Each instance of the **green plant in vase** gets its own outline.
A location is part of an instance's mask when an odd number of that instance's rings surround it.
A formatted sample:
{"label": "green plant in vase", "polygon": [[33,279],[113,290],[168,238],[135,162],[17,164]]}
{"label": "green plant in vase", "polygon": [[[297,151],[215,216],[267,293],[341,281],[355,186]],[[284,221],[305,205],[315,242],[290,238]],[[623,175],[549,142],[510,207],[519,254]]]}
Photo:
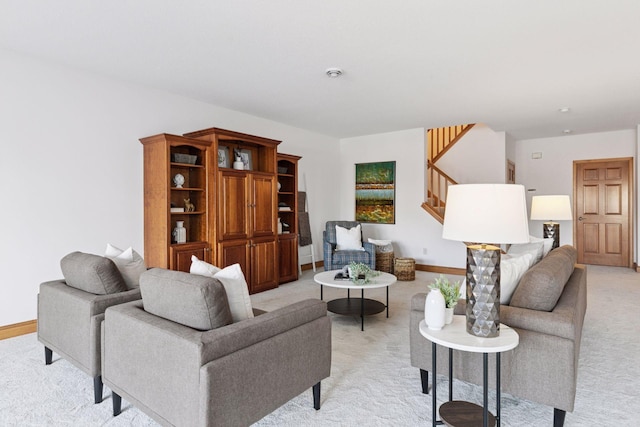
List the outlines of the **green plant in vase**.
{"label": "green plant in vase", "polygon": [[452,323],[453,309],[460,298],[460,291],[461,281],[457,281],[451,284],[446,276],[441,275],[428,287],[431,289],[438,289],[444,298],[446,309],[446,324]]}
{"label": "green plant in vase", "polygon": [[352,262],[349,265],[349,272],[351,280],[352,281],[357,284],[365,284],[369,283],[371,278],[376,276],[380,274],[379,272],[371,269],[368,265],[362,263]]}

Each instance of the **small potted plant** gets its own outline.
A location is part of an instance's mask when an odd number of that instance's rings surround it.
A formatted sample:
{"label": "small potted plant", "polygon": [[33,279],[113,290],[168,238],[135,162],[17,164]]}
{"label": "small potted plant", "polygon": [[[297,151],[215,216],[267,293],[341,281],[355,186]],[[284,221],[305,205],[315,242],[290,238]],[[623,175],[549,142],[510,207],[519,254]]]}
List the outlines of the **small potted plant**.
{"label": "small potted plant", "polygon": [[440,274],[440,277],[435,279],[433,283],[429,287],[432,289],[438,289],[444,298],[445,302],[445,323],[450,324],[453,319],[453,310],[460,297],[460,290],[461,282],[457,281],[451,284],[446,276]]}
{"label": "small potted plant", "polygon": [[351,262],[348,268],[350,277],[353,282],[357,284],[365,284],[369,283],[371,278],[377,276],[379,272],[371,270],[369,266],[363,263]]}

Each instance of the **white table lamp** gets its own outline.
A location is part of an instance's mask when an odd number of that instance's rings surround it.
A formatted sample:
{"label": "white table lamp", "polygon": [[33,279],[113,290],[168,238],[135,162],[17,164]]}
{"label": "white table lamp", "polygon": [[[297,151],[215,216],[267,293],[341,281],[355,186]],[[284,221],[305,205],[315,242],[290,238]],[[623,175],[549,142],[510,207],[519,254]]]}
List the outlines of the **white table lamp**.
{"label": "white table lamp", "polygon": [[495,337],[499,335],[500,287],[500,248],[490,244],[515,243],[529,243],[529,234],[525,190],[522,185],[508,184],[463,184],[450,186],[448,189],[442,235],[444,239],[462,241],[467,245],[466,277],[467,281],[467,306],[466,310],[467,332],[478,337]]}
{"label": "white table lamp", "polygon": [[553,221],[568,220],[573,220],[569,196],[567,195],[547,195],[545,196],[535,196],[532,198],[531,215],[531,220],[544,220],[543,227],[544,238],[554,238],[552,248],[559,247],[560,224]]}

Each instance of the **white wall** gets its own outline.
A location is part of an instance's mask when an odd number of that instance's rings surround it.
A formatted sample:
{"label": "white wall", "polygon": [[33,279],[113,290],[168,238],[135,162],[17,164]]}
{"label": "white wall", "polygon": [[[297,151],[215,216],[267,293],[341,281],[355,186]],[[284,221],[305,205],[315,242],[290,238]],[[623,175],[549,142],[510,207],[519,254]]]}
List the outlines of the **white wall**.
{"label": "white wall", "polygon": [[474,183],[505,183],[506,159],[505,133],[494,131],[486,125],[480,123],[475,125],[452,147],[436,162],[436,166],[457,182],[461,184]]}
{"label": "white wall", "polygon": [[424,167],[426,130],[421,128],[388,133],[351,138],[341,140],[339,162],[336,172],[340,174],[341,189],[340,196],[336,198],[336,204],[341,206],[340,217],[334,219],[354,220],[355,216],[355,164],[385,161],[396,161],[396,224],[364,224],[363,228],[364,238],[389,239],[394,242],[395,256],[413,257],[418,264],[464,267],[464,245],[458,242],[446,241],[441,238],[442,225],[422,209],[421,205],[424,201]]}
{"label": "white wall", "polygon": [[[527,201],[530,210],[532,196],[537,195],[566,194],[570,196],[573,204],[573,160],[601,159],[625,157],[636,157],[638,144],[637,133],[634,129],[608,132],[537,139],[521,140],[516,143],[516,182],[524,185],[527,190]],[[573,245],[573,225],[571,221],[560,221],[560,244],[568,244]],[[532,235],[542,237],[542,221],[530,221],[529,228]],[[542,159],[532,159],[532,153],[542,153]],[[637,211],[637,197],[633,208]]]}
{"label": "white wall", "polygon": [[0,49],[0,134],[2,139],[0,159],[0,194],[2,198],[0,222],[3,226],[3,243],[0,253],[2,280],[0,284],[0,326],[36,319],[36,300],[39,283],[62,277],[58,261],[66,254],[75,250],[102,254],[107,241],[119,247],[132,247],[143,253],[142,145],[137,140],[142,137],[165,132],[178,134],[214,126],[282,140],[280,151],[303,156],[300,171],[311,197],[313,239],[320,249],[322,221],[340,215],[334,193],[341,185],[337,175],[327,168],[335,159],[340,145],[336,139],[163,92],[129,84],[36,60]]}

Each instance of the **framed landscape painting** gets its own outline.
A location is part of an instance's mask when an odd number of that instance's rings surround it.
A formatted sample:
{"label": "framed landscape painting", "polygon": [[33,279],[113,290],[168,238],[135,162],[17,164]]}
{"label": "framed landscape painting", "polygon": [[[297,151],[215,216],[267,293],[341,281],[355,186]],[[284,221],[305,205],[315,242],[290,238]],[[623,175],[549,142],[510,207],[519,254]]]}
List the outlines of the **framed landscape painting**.
{"label": "framed landscape painting", "polygon": [[395,161],[382,162],[356,164],[356,184],[355,192],[356,210],[355,217],[356,221],[368,223],[389,224],[395,224]]}

